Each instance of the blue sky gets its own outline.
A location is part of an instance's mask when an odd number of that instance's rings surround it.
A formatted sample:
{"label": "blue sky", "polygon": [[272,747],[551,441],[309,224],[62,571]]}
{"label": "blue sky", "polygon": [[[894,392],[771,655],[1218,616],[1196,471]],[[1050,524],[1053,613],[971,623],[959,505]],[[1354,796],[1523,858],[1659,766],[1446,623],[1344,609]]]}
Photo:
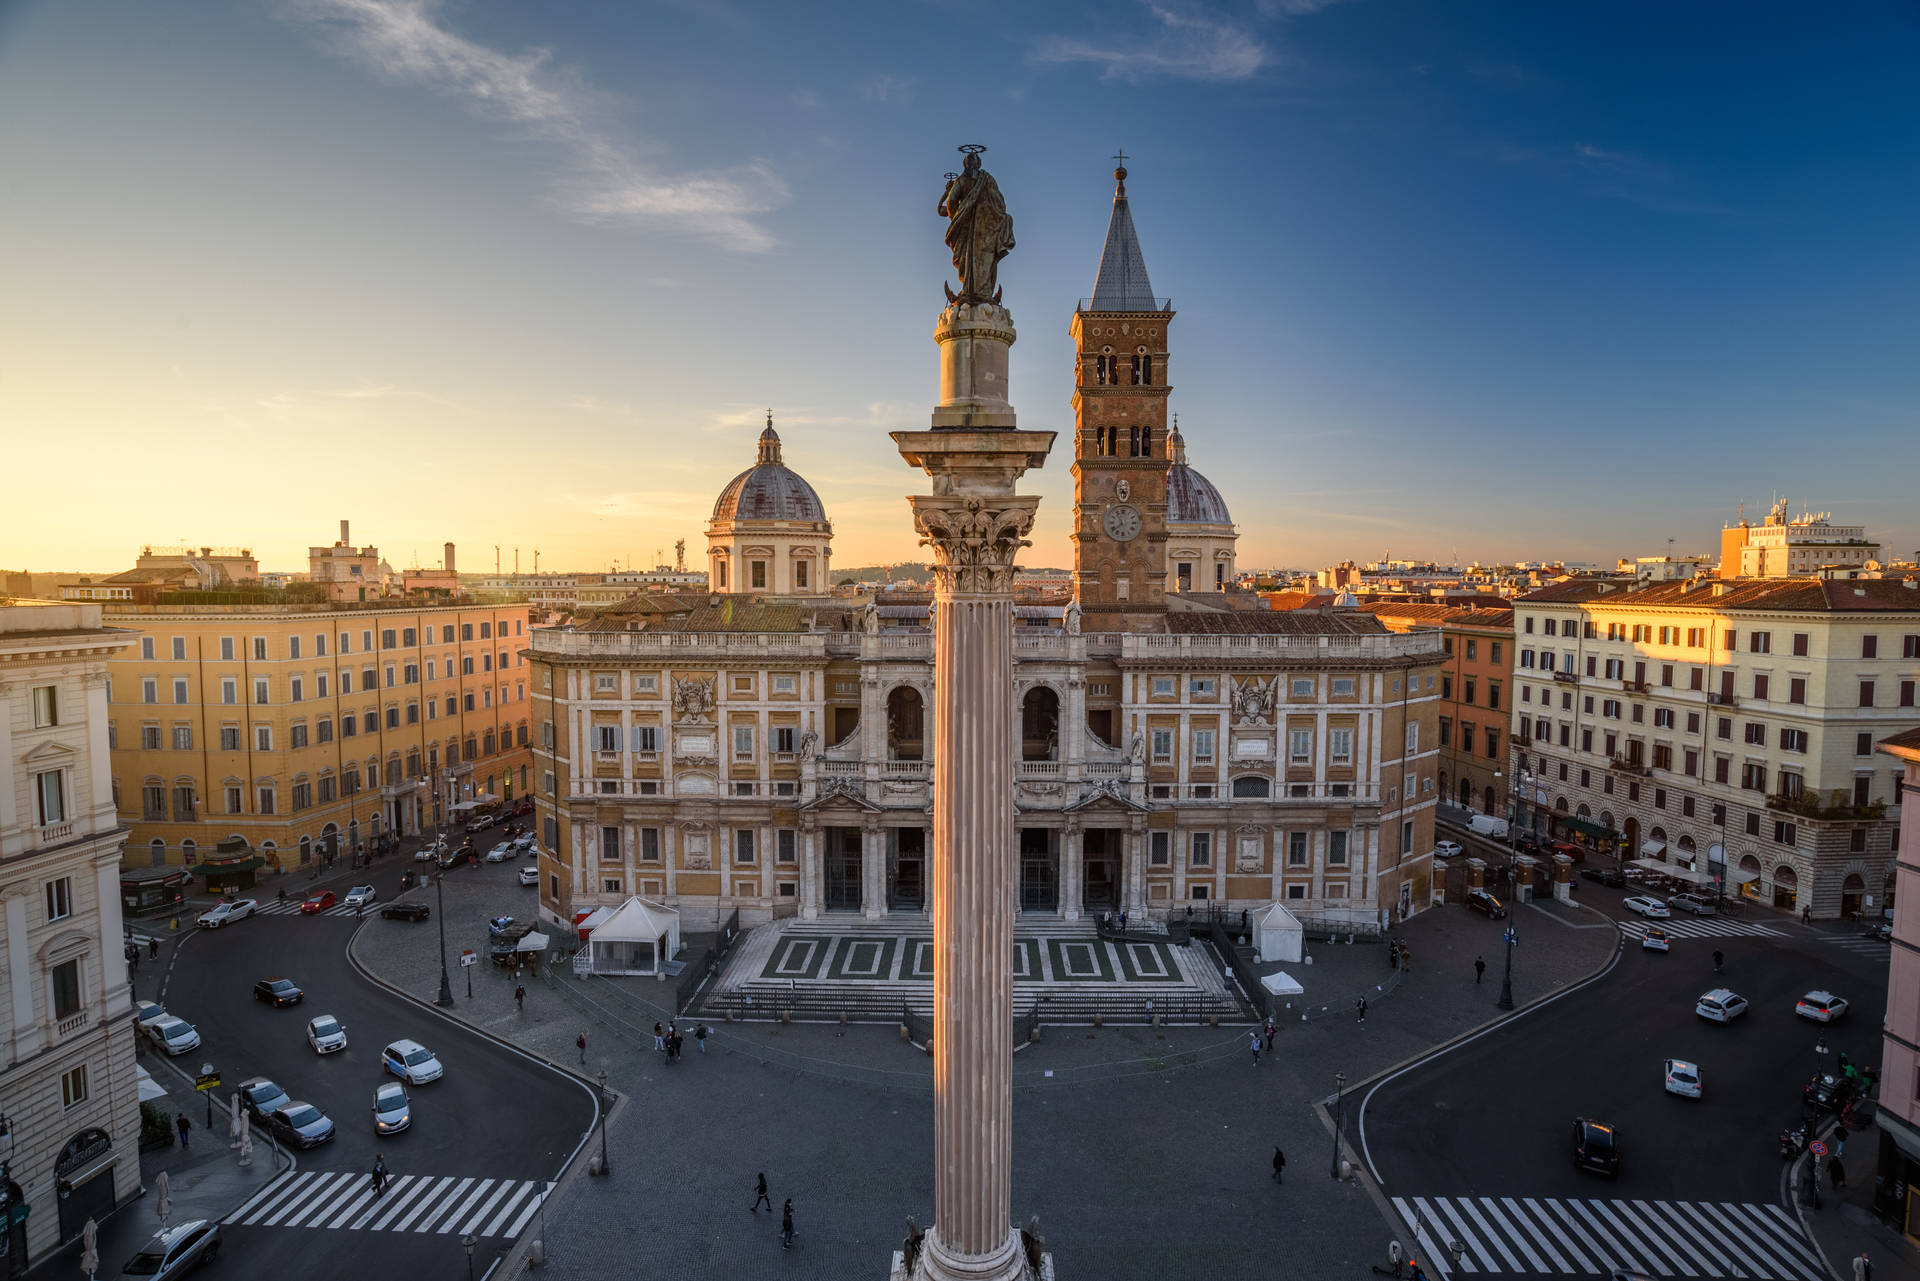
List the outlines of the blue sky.
{"label": "blue sky", "polygon": [[[1175,299],[1173,393],[1193,462],[1222,488],[1241,526],[1243,565],[1316,565],[1344,557],[1593,558],[1713,549],[1722,521],[1779,493],[1866,525],[1902,556],[1920,546],[1914,499],[1920,108],[1910,91],[1920,20],[1913,6],[1436,5],[1278,0],[1247,4],[405,4],[390,0],[301,0],[283,4],[13,4],[0,9],[0,238],[0,430],[15,461],[64,481],[20,501],[0,543],[0,565],[117,569],[143,540],[252,544],[271,567],[291,567],[345,515],[398,564],[457,540],[467,568],[541,547],[541,567],[595,569],[687,539],[697,561],[713,494],[746,464],[766,405],[836,522],[839,564],[915,555],[903,494],[924,482],[900,463],[885,432],[923,424],[937,387],[932,325],[949,271],[934,205],[958,143],[985,142],[1020,242],[1001,274],[1020,331],[1011,384],[1025,426],[1070,428],[1069,314],[1090,288],[1109,209],[1113,150],[1128,151],[1134,213],[1156,290]],[[1034,480],[1044,499],[1032,561],[1067,564],[1068,446]]]}

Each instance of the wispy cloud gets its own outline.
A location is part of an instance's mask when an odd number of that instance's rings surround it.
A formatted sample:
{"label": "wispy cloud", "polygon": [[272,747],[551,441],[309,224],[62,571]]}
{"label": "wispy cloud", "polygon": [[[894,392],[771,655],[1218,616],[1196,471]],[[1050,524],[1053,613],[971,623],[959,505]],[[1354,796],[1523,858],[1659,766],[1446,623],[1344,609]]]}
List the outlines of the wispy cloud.
{"label": "wispy cloud", "polygon": [[450,402],[428,393],[387,385],[361,385],[353,387],[332,389],[283,389],[259,398],[254,403],[259,408],[280,414],[285,414],[354,405],[360,403],[396,399],[409,399],[449,407]]}
{"label": "wispy cloud", "polygon": [[629,415],[633,412],[631,404],[605,401],[587,394],[576,394],[562,403],[564,407],[585,413],[596,415]]}
{"label": "wispy cloud", "polygon": [[1041,39],[1030,55],[1033,61],[1058,64],[1091,63],[1103,66],[1102,78],[1136,80],[1163,77],[1231,82],[1248,78],[1276,60],[1272,48],[1251,27],[1186,0],[1146,0],[1152,24],[1137,37],[1094,41],[1081,37],[1051,36]]}
{"label": "wispy cloud", "polygon": [[511,54],[469,40],[440,23],[437,0],[290,0],[283,12],[326,31],[339,51],[394,82],[420,85],[455,99],[476,115],[504,123],[567,151],[574,171],[554,197],[567,214],[587,221],[668,225],[739,251],[758,252],[772,248],[773,237],[754,219],[787,203],[789,190],[763,162],[754,161],[718,171],[666,173],[638,159],[632,147],[595,123],[604,101],[574,70],[555,66],[547,49]]}
{"label": "wispy cloud", "polygon": [[870,78],[862,87],[862,96],[871,101],[900,103],[911,100],[916,81],[914,77],[886,72]]}

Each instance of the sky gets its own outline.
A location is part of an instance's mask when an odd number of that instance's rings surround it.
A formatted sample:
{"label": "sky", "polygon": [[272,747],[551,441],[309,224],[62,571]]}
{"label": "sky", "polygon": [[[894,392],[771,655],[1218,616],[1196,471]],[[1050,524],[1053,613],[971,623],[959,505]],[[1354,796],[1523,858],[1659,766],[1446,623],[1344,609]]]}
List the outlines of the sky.
{"label": "sky", "polygon": [[0,568],[117,571],[147,542],[250,546],[267,569],[298,569],[344,516],[395,565],[433,564],[451,539],[464,569],[533,569],[646,567],[682,537],[697,567],[714,496],[752,457],[766,410],[834,523],[837,566],[917,558],[904,494],[925,488],[886,434],[923,426],[938,394],[933,324],[952,274],[935,205],[960,143],[985,143],[1019,242],[999,274],[1020,335],[1009,377],[1022,425],[1064,433],[1031,486],[1043,499],[1027,564],[1070,564],[1071,311],[1093,288],[1119,148],[1154,290],[1173,299],[1171,385],[1192,464],[1219,485],[1239,526],[1241,566],[1320,566],[1343,558],[1588,559],[1716,551],[1719,527],[1774,496],[1863,525],[1901,557],[1920,549],[1920,357],[1920,99],[1911,93],[1920,22],[1915,5],[1419,4],[1366,0],[793,3],[336,0],[0,3],[0,473],[9,475]]}

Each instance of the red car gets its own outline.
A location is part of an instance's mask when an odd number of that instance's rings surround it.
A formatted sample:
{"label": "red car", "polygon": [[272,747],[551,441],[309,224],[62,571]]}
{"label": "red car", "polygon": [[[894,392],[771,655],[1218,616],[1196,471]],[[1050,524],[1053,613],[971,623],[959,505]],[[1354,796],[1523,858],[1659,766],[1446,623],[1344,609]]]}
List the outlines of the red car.
{"label": "red car", "polygon": [[337,901],[335,893],[331,891],[323,890],[307,898],[301,905],[300,910],[301,914],[317,914],[335,905]]}

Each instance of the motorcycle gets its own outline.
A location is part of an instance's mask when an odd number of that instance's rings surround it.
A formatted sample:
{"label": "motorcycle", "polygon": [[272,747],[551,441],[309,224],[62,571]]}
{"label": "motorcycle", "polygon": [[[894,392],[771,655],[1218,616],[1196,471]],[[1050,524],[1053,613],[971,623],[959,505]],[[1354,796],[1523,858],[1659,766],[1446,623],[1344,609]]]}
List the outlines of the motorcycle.
{"label": "motorcycle", "polygon": [[1778,1137],[1781,1159],[1790,1161],[1795,1159],[1806,1150],[1808,1139],[1806,1127],[1802,1126],[1781,1132]]}

